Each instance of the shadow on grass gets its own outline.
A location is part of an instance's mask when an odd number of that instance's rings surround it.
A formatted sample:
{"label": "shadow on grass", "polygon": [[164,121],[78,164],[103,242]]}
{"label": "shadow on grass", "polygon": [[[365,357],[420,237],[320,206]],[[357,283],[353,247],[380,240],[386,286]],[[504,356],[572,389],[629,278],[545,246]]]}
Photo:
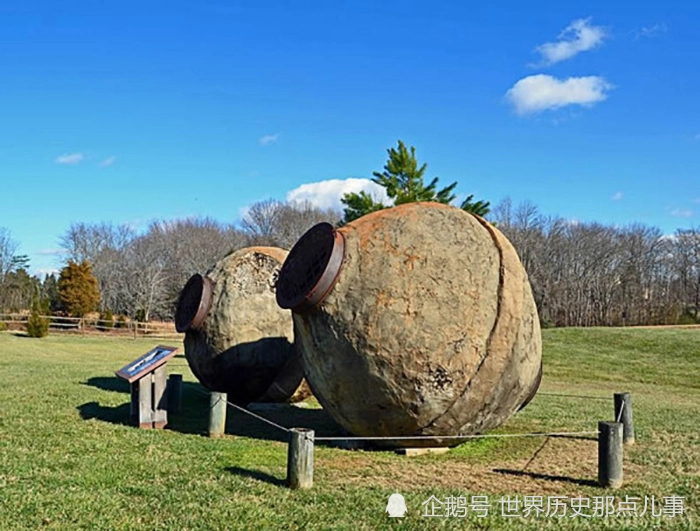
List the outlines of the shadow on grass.
{"label": "shadow on grass", "polygon": [[590,486],[594,487],[599,486],[597,482],[593,480],[575,478],[564,476],[558,476],[517,470],[505,469],[494,469],[493,472],[509,475],[523,477],[528,477],[534,479],[541,479],[549,481],[554,481],[570,483],[582,486]]}
{"label": "shadow on grass", "polygon": [[[322,409],[305,408],[289,404],[252,404],[249,408],[253,413],[285,428],[305,428],[314,430],[317,437],[340,437],[349,435]],[[166,429],[182,433],[191,434],[208,435],[209,412],[209,391],[200,384],[193,382],[182,382],[182,407],[179,413],[168,413],[168,422]],[[84,384],[104,391],[124,393],[125,403],[116,407],[99,405],[95,400],[77,407],[81,415],[85,420],[96,419],[115,424],[130,425],[130,387],[127,381],[116,377],[91,377]],[[254,439],[288,443],[289,433],[234,407],[229,406],[227,410],[226,434]],[[345,447],[342,442],[328,441],[318,441],[320,445]]]}
{"label": "shadow on grass", "polygon": [[[304,428],[314,430],[316,437],[340,437],[350,435],[335,422],[325,410],[321,409],[300,407],[290,404],[254,404],[248,407],[255,414],[284,428]],[[228,407],[226,434],[264,440],[284,442],[289,442],[289,433],[235,408]],[[338,446],[338,444],[330,444],[335,441],[318,441],[316,445],[333,446]]]}
{"label": "shadow on grass", "polygon": [[115,424],[122,425],[130,425],[130,404],[126,404],[114,407],[100,406],[98,402],[93,401],[82,405],[77,408],[81,416],[85,420],[89,420],[96,419]]}
{"label": "shadow on grass", "polygon": [[129,393],[130,391],[130,386],[128,382],[118,377],[91,377],[83,384],[94,387],[107,391]]}
{"label": "shadow on grass", "polygon": [[[200,384],[191,382],[182,382],[182,410],[178,413],[168,413],[168,422],[166,429],[187,434],[205,435],[208,428],[208,422],[209,400]],[[82,405],[77,408],[82,418],[86,420],[96,419],[113,424],[128,425],[137,428],[136,423],[130,420],[130,384],[119,377],[92,377],[82,384],[106,391],[125,393],[125,403],[118,406],[103,406],[94,401]]]}
{"label": "shadow on grass", "polygon": [[286,486],[286,480],[278,478],[270,474],[264,472],[242,468],[240,467],[235,466],[224,469],[228,472],[234,475],[246,478],[249,478],[268,483],[277,486]]}

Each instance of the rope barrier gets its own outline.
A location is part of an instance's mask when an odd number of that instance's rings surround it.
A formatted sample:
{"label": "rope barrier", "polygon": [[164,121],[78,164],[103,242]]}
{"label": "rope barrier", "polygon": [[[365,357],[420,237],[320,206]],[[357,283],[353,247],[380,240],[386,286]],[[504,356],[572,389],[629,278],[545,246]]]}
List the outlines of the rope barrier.
{"label": "rope barrier", "polygon": [[227,401],[227,405],[231,406],[260,420],[287,433],[291,432],[291,430],[272,421],[256,414],[242,407]]}
{"label": "rope barrier", "polygon": [[[247,414],[259,420],[268,424],[285,432],[289,433],[291,430],[272,421],[256,414],[250,411],[227,400],[226,399],[226,404]],[[210,394],[195,388],[194,390],[200,394],[206,396]],[[219,400],[209,407],[211,409],[223,399],[219,397]]]}
{"label": "rope barrier", "polygon": [[[599,435],[599,431],[560,432],[552,432],[546,433],[542,432],[530,433],[498,434],[458,435],[452,435],[438,436],[430,435],[396,436],[358,437],[351,436],[329,437],[315,437],[314,441],[362,441],[415,440],[463,440],[497,438],[538,437],[563,437],[570,436]],[[254,413],[249,410],[231,402],[226,400],[227,405],[232,407],[289,434],[292,430]],[[208,393],[195,389],[195,391],[208,397]],[[622,413],[622,408],[617,421],[619,423]]]}
{"label": "rope barrier", "polygon": [[525,437],[548,437],[557,436],[562,437],[567,436],[590,435],[598,435],[600,431],[582,431],[578,432],[563,432],[541,433],[526,433],[504,434],[455,435],[437,436],[428,435],[420,436],[394,436],[372,437],[316,437],[315,441],[347,441],[354,440],[358,441],[387,440],[433,440],[458,439],[504,438]]}
{"label": "rope barrier", "polygon": [[535,396],[542,396],[540,395],[549,396],[563,397],[572,398],[584,399],[601,400],[609,400],[609,397],[587,396],[580,395],[562,394],[556,393],[538,392]]}

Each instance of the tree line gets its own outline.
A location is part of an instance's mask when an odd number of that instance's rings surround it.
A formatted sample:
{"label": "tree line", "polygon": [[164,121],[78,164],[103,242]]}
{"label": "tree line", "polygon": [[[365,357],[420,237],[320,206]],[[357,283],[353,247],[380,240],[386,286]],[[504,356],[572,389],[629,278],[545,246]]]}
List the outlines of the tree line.
{"label": "tree line", "polygon": [[[324,220],[338,226],[387,206],[364,192],[346,194],[342,199],[344,211],[318,209],[309,203],[290,203],[270,199],[252,204],[239,224],[227,224],[207,217],[153,222],[143,232],[126,225],[73,223],[60,238],[67,263],[58,276],[50,275],[42,280],[28,274],[28,257],[16,253],[18,247],[6,229],[0,229],[0,312],[40,307],[47,312],[79,315],[96,310],[109,317],[116,314],[140,321],[172,318],[179,291],[193,273],[202,273],[229,252],[244,247],[260,245],[289,249],[308,228]],[[543,214],[529,201],[514,206],[508,198],[491,210],[491,204],[470,195],[457,207],[484,217],[496,225],[514,245],[528,274],[543,326],[603,326],[686,323],[700,322],[700,227],[678,231],[666,236],[657,228],[638,224],[620,227],[594,223],[581,223]],[[425,184],[426,164],[418,164],[415,151],[399,141],[398,148],[387,150],[389,156],[383,172],[375,172],[373,181],[385,188],[392,205],[424,200],[454,204],[456,182],[439,190],[437,176]]]}
{"label": "tree line", "polygon": [[494,209],[491,219],[514,245],[529,276],[541,321],[546,326],[618,326],[623,325],[688,324],[700,322],[700,228],[679,229],[672,235],[664,235],[658,228],[635,223],[622,227],[593,223],[573,222],[560,217],[542,215],[533,203],[525,202],[515,206],[507,198]]}
{"label": "tree line", "polygon": [[65,254],[66,264],[58,275],[48,275],[42,280],[28,273],[28,260],[15,254],[18,246],[4,229],[0,235],[0,311],[13,312],[29,309],[38,304],[45,312],[58,313],[80,316],[97,311],[105,315],[122,315],[141,321],[172,318],[179,291],[192,274],[206,272],[214,263],[233,250],[250,246],[275,246],[289,249],[303,233],[316,223],[326,221],[337,224],[342,217],[339,211],[319,209],[307,203],[290,203],[273,200],[265,200],[253,204],[238,225],[228,224],[209,218],[194,218],[171,221],[154,221],[142,232],[130,226],[108,223],[73,223],[59,239]]}

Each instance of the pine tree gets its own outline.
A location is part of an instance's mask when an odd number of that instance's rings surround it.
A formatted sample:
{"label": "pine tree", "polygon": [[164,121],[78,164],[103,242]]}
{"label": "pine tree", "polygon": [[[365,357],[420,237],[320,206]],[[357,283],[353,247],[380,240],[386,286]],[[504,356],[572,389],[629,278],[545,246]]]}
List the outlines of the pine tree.
{"label": "pine tree", "polygon": [[461,209],[479,216],[484,217],[490,212],[490,203],[486,201],[480,200],[473,202],[473,195],[469,195],[462,203],[460,206]]}
{"label": "pine tree", "polygon": [[62,305],[58,289],[58,281],[53,273],[45,277],[42,287],[42,298],[48,301],[48,307],[50,312],[57,312],[62,309]]}
{"label": "pine tree", "polygon": [[76,317],[82,317],[86,314],[96,310],[100,301],[100,293],[97,278],[93,275],[90,263],[84,260],[79,263],[69,260],[67,266],[62,269],[58,283],[58,290],[61,301],[67,311],[72,315]]}
{"label": "pine tree", "polygon": [[[438,178],[434,177],[427,186],[424,182],[424,176],[427,169],[427,164],[418,165],[415,147],[408,147],[399,139],[397,149],[391,148],[387,150],[389,157],[382,172],[374,172],[372,181],[385,188],[388,197],[397,205],[413,202],[430,201],[449,204],[456,199],[454,192],[457,182],[439,190],[437,188]],[[386,205],[376,201],[366,192],[362,191],[358,193],[349,193],[344,195],[341,201],[345,206],[343,222],[348,223],[364,215],[386,208]],[[461,203],[461,209],[483,216],[489,213],[489,203],[482,201],[473,202],[473,194]]]}
{"label": "pine tree", "polygon": [[47,319],[41,316],[41,315],[48,305],[47,301],[41,299],[37,297],[32,304],[32,309],[26,325],[27,331],[27,336],[35,338],[41,338],[48,335],[49,327],[49,323]]}
{"label": "pine tree", "polygon": [[411,147],[409,151],[403,142],[398,140],[398,149],[391,148],[388,150],[389,158],[382,172],[374,172],[373,181],[386,189],[388,197],[394,200],[394,204],[398,205],[412,202],[429,201],[434,201],[442,203],[450,203],[455,197],[452,192],[456,186],[456,182],[441,190],[436,192],[438,177],[433,178],[429,185],[425,185],[423,179],[427,167],[426,163],[419,167],[415,152],[415,147]]}
{"label": "pine tree", "polygon": [[348,223],[365,215],[385,208],[387,207],[380,202],[376,202],[366,191],[361,191],[358,193],[351,193],[345,194],[341,201],[345,206],[343,217],[343,222]]}

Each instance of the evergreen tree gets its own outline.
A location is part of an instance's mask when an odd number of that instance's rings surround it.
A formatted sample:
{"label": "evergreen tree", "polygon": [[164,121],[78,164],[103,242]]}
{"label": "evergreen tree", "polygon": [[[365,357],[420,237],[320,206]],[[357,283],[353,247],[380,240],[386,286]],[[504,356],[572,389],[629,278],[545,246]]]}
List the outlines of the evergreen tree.
{"label": "evergreen tree", "polygon": [[340,201],[345,205],[343,216],[343,223],[348,223],[370,213],[386,208],[386,206],[380,202],[376,202],[366,191],[361,191],[358,193],[346,193]]}
{"label": "evergreen tree", "polygon": [[48,302],[48,306],[49,312],[54,313],[59,311],[62,309],[62,305],[58,289],[58,280],[54,274],[45,276],[42,287],[42,298]]}
{"label": "evergreen tree", "polygon": [[484,217],[489,214],[490,210],[490,203],[486,201],[480,200],[473,202],[473,195],[469,195],[462,203],[460,206],[461,209],[479,216]]}
{"label": "evergreen tree", "polygon": [[[424,175],[427,169],[427,163],[419,166],[416,156],[416,151],[414,147],[407,148],[403,142],[399,139],[397,148],[387,149],[389,157],[383,172],[374,172],[372,181],[385,188],[388,197],[397,205],[413,202],[431,201],[448,204],[455,200],[454,190],[457,185],[456,181],[444,188],[437,190],[438,178],[434,177],[428,185],[424,184]],[[386,208],[386,205],[376,201],[366,192],[362,191],[358,193],[349,193],[344,195],[341,201],[345,206],[343,222],[347,223],[367,214]],[[472,194],[461,205],[461,209],[483,216],[489,213],[489,203],[482,201],[473,202]]]}
{"label": "evergreen tree", "polygon": [[49,321],[41,315],[47,304],[38,297],[36,297],[32,305],[32,309],[26,325],[28,337],[41,338],[48,335],[49,327]]}
{"label": "evergreen tree", "polygon": [[104,321],[103,326],[104,329],[110,329],[114,328],[115,325],[113,312],[109,309],[108,308],[100,318]]}
{"label": "evergreen tree", "polygon": [[30,275],[23,267],[6,274],[0,286],[0,308],[14,312],[31,309],[32,302],[41,284],[38,278]]}
{"label": "evergreen tree", "polygon": [[93,275],[90,263],[84,260],[79,263],[69,260],[67,266],[62,269],[58,282],[58,290],[61,301],[67,311],[72,315],[78,317],[83,317],[84,315],[97,309],[100,301],[100,293],[97,278]]}

